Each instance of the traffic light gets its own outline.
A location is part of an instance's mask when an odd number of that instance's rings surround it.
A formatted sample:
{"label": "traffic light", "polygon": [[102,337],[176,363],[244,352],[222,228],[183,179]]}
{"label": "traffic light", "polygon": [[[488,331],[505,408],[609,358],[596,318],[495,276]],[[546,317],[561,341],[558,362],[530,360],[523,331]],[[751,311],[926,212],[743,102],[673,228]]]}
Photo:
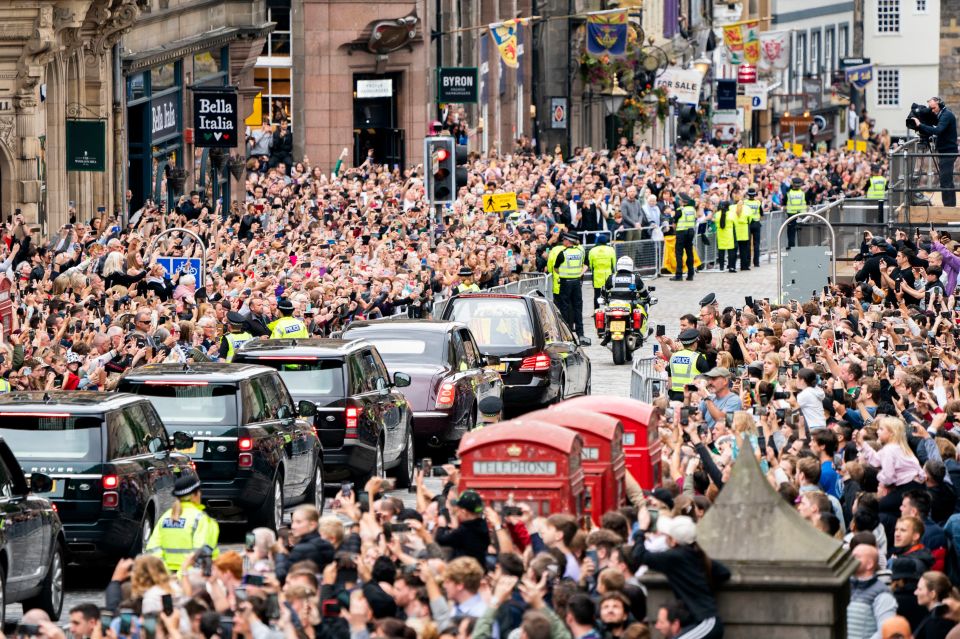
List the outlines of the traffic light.
{"label": "traffic light", "polygon": [[468,149],[467,145],[459,144],[455,144],[455,185],[454,200],[461,188],[467,186],[468,182]]}
{"label": "traffic light", "polygon": [[688,104],[680,105],[677,117],[677,134],[678,142],[690,144],[695,143],[700,136],[698,117],[696,106]]}
{"label": "traffic light", "polygon": [[425,139],[426,191],[428,196],[433,204],[439,204],[452,203],[456,198],[456,145],[454,137],[431,137]]}

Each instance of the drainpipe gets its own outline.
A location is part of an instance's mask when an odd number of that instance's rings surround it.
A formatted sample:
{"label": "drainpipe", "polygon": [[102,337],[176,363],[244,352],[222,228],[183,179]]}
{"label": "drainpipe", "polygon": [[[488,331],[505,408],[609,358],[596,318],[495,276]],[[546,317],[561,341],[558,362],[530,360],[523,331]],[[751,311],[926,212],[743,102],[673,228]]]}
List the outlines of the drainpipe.
{"label": "drainpipe", "polygon": [[113,158],[115,179],[114,180],[115,189],[114,196],[115,207],[119,209],[121,218],[125,227],[129,216],[126,198],[127,182],[128,177],[126,168],[127,152],[125,145],[124,124],[126,120],[125,105],[125,87],[123,79],[121,64],[122,39],[112,47],[113,99],[113,134],[114,154]]}

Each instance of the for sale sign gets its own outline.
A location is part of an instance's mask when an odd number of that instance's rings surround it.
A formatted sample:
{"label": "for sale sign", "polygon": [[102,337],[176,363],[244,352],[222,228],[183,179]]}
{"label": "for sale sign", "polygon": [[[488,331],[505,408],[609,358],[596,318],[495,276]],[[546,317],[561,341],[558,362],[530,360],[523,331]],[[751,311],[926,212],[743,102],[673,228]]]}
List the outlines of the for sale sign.
{"label": "for sale sign", "polygon": [[239,131],[238,122],[237,95],[236,91],[232,86],[214,89],[194,89],[193,110],[196,147],[210,147],[231,148],[237,145]]}

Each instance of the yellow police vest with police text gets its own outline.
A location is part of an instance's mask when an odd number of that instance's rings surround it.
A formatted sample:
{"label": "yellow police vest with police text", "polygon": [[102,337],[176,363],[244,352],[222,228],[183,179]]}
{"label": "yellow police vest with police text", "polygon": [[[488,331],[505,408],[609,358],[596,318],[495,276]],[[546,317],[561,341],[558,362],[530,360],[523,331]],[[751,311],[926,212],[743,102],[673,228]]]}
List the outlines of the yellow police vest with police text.
{"label": "yellow police vest with police text", "polygon": [[692,206],[687,205],[681,208],[681,216],[676,225],[676,231],[679,232],[694,229],[696,225],[696,209]]}
{"label": "yellow police vest with police text", "polygon": [[584,250],[581,246],[572,246],[564,249],[563,253],[564,257],[564,261],[557,270],[558,276],[562,279],[569,279],[580,278],[582,273],[585,259]]}
{"label": "yellow police vest with police text", "polygon": [[789,216],[804,212],[807,207],[804,191],[797,189],[790,189],[787,194],[786,211]]}
{"label": "yellow police vest with police text", "polygon": [[161,558],[171,573],[176,573],[188,557],[206,545],[214,549],[213,557],[217,557],[218,549],[219,526],[216,521],[204,512],[203,507],[190,501],[182,501],[181,506],[181,516],[177,519],[172,519],[172,510],[167,510],[157,522],[146,547],[145,552]]}
{"label": "yellow police vest with police text", "polygon": [[588,258],[589,265],[593,275],[593,288],[602,288],[608,278],[616,269],[617,254],[615,249],[608,245],[598,245],[591,249]]}
{"label": "yellow police vest with police text", "polygon": [[245,331],[240,333],[228,333],[224,335],[228,345],[228,351],[224,361],[228,362],[232,362],[237,349],[245,343],[253,339],[253,335]]}
{"label": "yellow police vest with police text", "polygon": [[699,356],[698,352],[686,349],[683,349],[672,354],[670,361],[671,390],[677,392],[683,392],[686,385],[693,383],[697,374],[696,367],[696,363]]}
{"label": "yellow police vest with police text", "polygon": [[292,317],[282,317],[272,323],[268,327],[271,331],[270,339],[293,338],[305,338],[309,337],[309,333],[304,323]]}
{"label": "yellow police vest with police text", "polygon": [[887,178],[880,176],[874,176],[870,178],[868,189],[866,193],[866,198],[870,199],[881,200],[885,198],[885,194],[887,183]]}

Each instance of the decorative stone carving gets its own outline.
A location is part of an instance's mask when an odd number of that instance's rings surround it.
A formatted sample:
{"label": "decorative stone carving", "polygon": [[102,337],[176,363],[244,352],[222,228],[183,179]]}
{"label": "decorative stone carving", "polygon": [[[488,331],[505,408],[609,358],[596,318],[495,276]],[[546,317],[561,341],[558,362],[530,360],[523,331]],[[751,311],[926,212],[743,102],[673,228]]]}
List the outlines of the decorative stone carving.
{"label": "decorative stone carving", "polygon": [[139,4],[134,0],[115,0],[110,10],[110,16],[106,23],[102,26],[94,40],[91,48],[95,54],[104,54],[131,28],[141,11]]}
{"label": "decorative stone carving", "polygon": [[45,66],[59,51],[54,25],[53,7],[41,5],[36,21],[33,34],[24,46],[17,64],[17,96],[31,94],[42,79]]}
{"label": "decorative stone carving", "polygon": [[16,132],[16,124],[14,115],[4,115],[0,117],[0,142],[6,145],[8,149],[13,149]]}

